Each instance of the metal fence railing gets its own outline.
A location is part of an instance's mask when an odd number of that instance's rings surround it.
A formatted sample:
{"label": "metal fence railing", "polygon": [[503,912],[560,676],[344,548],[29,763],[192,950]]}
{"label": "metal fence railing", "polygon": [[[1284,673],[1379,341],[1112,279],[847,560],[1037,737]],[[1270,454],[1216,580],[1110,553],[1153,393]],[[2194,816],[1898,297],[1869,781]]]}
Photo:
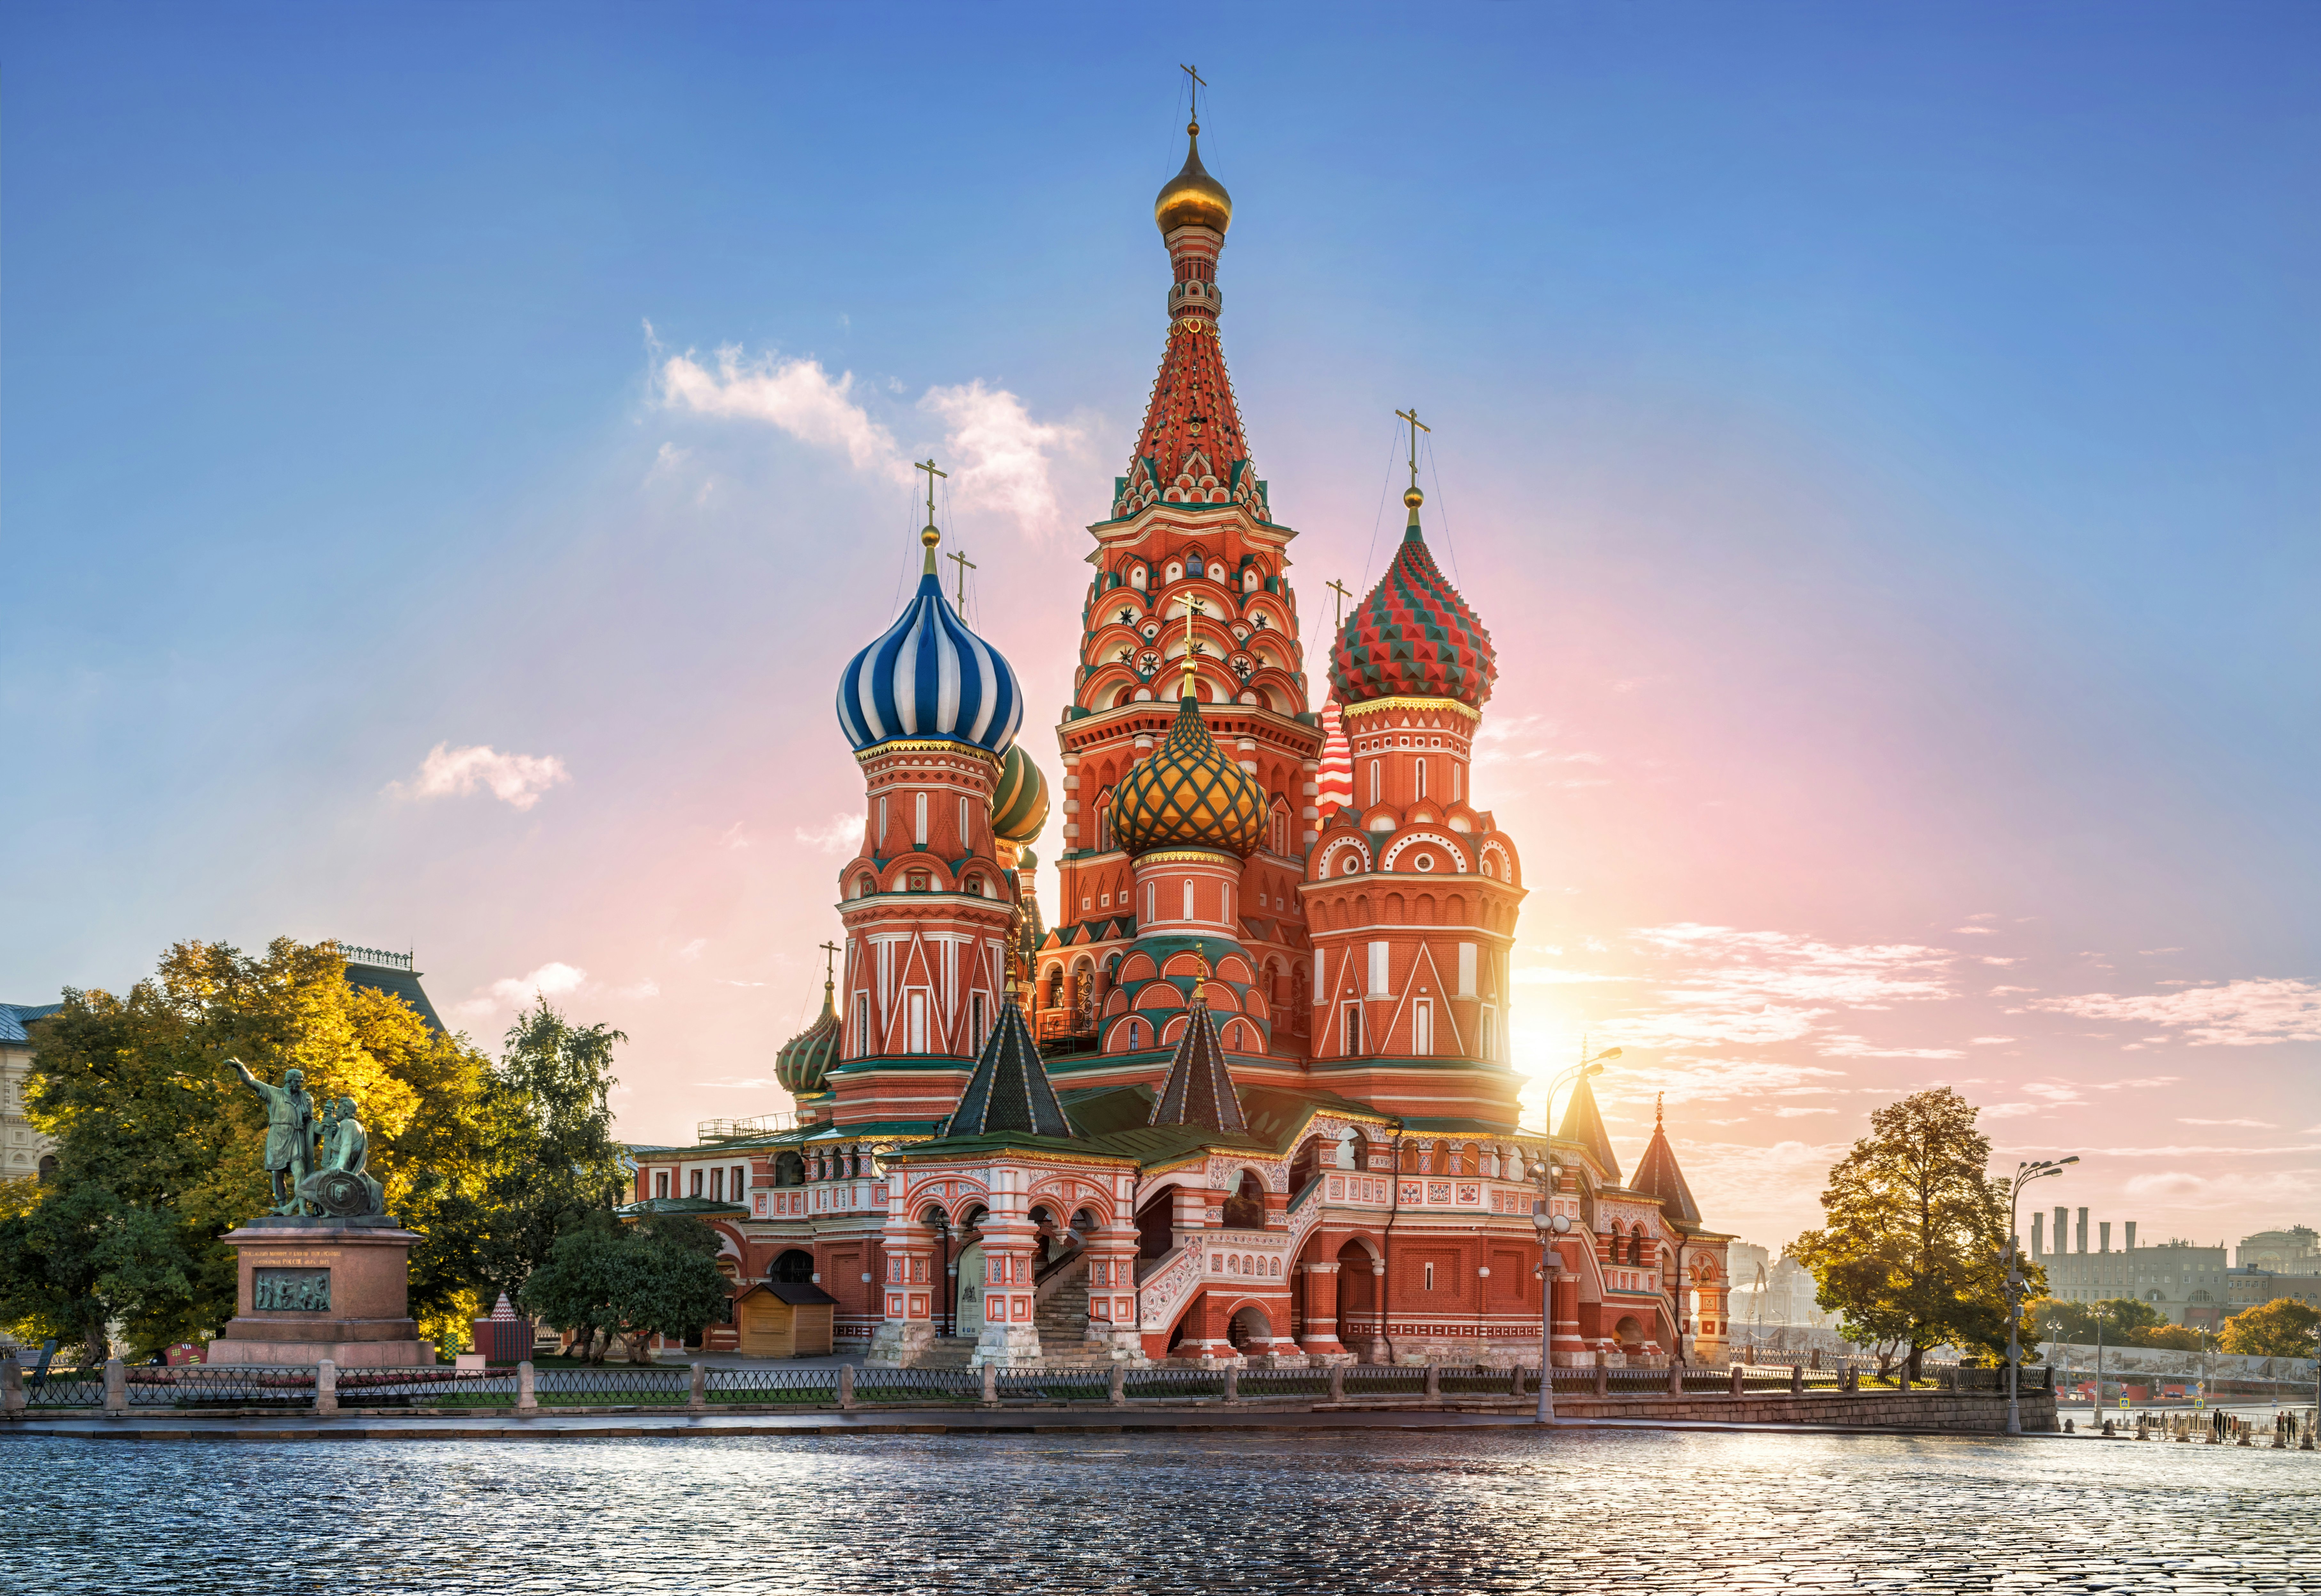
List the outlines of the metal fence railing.
{"label": "metal fence railing", "polygon": [[[1196,1364],[1134,1368],[1106,1363],[1038,1368],[854,1368],[764,1364],[703,1369],[697,1395],[703,1408],[833,1408],[853,1406],[1101,1403],[1114,1400],[1114,1381],[1123,1402],[1515,1402],[1536,1398],[1540,1373],[1535,1366],[1374,1364],[1229,1370]],[[125,1409],[312,1409],[319,1397],[314,1366],[188,1365],[113,1367]],[[1745,1364],[1554,1369],[1553,1386],[1558,1397],[1661,1398],[1828,1392],[1846,1387],[1847,1370]],[[337,1369],[333,1383],[340,1410],[393,1409],[510,1409],[522,1406],[522,1379],[515,1369]],[[696,1401],[695,1371],[677,1364],[534,1367],[532,1407],[541,1409],[682,1409]],[[44,1373],[19,1370],[15,1382],[23,1411],[103,1409],[108,1393],[106,1369],[50,1368]],[[1928,1365],[1914,1386],[1918,1391],[2004,1391],[2005,1369]],[[1895,1389],[1873,1385],[1870,1371],[1856,1367],[1861,1390]],[[2025,1379],[2025,1391],[2043,1390],[2043,1379]]]}

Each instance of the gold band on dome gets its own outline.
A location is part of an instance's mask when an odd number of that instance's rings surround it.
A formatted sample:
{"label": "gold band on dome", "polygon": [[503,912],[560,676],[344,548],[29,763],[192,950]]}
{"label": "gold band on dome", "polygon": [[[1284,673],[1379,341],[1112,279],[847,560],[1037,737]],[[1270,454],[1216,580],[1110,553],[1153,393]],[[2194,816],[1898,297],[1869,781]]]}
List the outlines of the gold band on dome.
{"label": "gold band on dome", "polygon": [[976,757],[997,770],[1004,762],[1005,755],[994,752],[971,743],[946,739],[894,739],[855,752],[858,763],[867,764],[875,759],[896,753],[918,753],[922,752],[962,753]]}
{"label": "gold band on dome", "polygon": [[1349,719],[1357,716],[1401,708],[1417,711],[1448,710],[1479,723],[1481,717],[1480,711],[1457,699],[1428,697],[1394,696],[1339,706],[1342,718]]}
{"label": "gold band on dome", "polygon": [[1134,864],[1184,862],[1190,863],[1224,864],[1237,867],[1240,862],[1239,856],[1228,850],[1221,849],[1175,849],[1153,851],[1136,855]]}

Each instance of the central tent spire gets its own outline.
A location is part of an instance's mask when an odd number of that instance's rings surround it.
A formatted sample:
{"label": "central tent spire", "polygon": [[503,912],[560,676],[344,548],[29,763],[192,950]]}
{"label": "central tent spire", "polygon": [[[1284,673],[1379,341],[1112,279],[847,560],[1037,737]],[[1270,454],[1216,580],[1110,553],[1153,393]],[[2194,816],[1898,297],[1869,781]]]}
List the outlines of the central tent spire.
{"label": "central tent spire", "polygon": [[[1184,166],[1159,192],[1153,214],[1173,263],[1168,344],[1127,475],[1118,479],[1113,516],[1123,519],[1152,504],[1243,505],[1261,521],[1270,521],[1262,484],[1256,479],[1216,332],[1222,296],[1216,284],[1216,263],[1233,214],[1228,191],[1202,166],[1197,118],[1188,123],[1188,151]],[[1185,68],[1196,91],[1206,86],[1191,67]]]}

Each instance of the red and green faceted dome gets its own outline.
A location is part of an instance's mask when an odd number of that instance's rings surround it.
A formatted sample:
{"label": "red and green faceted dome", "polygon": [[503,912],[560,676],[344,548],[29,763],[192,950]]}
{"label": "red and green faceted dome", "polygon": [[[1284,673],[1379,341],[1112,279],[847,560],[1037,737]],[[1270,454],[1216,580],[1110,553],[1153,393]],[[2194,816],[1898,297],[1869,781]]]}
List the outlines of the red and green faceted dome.
{"label": "red and green faceted dome", "polygon": [[1332,652],[1330,676],[1336,701],[1344,706],[1391,697],[1452,698],[1479,710],[1489,697],[1496,676],[1496,658],[1488,631],[1437,567],[1420,533],[1415,506],[1406,536],[1382,579],[1348,616]]}

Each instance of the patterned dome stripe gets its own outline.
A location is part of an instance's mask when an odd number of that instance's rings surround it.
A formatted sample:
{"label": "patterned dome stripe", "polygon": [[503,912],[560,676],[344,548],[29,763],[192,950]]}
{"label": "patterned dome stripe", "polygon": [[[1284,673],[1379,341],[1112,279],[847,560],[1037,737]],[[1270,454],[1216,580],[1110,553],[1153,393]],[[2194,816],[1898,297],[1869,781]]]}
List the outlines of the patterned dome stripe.
{"label": "patterned dome stripe", "polygon": [[950,606],[934,575],[924,576],[912,602],[888,631],[853,658],[842,674],[837,703],[841,726],[857,751],[900,737],[955,738],[998,753],[1011,746],[1022,721],[1021,690],[1007,661],[965,626]]}
{"label": "patterned dome stripe", "polygon": [[1256,780],[1218,750],[1195,701],[1181,700],[1179,714],[1160,750],[1131,771],[1115,790],[1112,812],[1113,833],[1125,850],[1134,855],[1162,847],[1187,846],[1219,849],[1246,855],[1260,846],[1266,819],[1264,793]]}
{"label": "patterned dome stripe", "polygon": [[1051,804],[1043,775],[1019,743],[1010,747],[1005,758],[991,805],[993,834],[1002,841],[1021,845],[1034,840],[1043,826]]}
{"label": "patterned dome stripe", "polygon": [[1489,697],[1496,674],[1496,661],[1488,633],[1440,571],[1414,524],[1383,578],[1347,618],[1332,653],[1331,678],[1337,699],[1347,705],[1392,696],[1451,698],[1479,708]]}

